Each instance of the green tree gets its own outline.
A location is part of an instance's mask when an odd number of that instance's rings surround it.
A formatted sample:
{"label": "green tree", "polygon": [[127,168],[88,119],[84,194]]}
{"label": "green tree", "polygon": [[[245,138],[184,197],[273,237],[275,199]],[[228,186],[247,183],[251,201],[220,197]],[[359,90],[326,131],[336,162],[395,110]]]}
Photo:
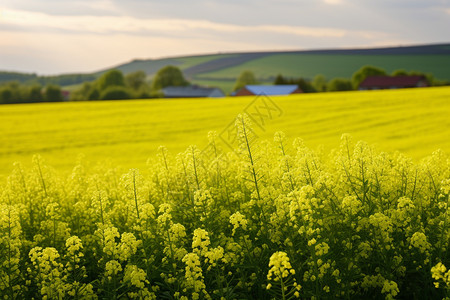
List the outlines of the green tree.
{"label": "green tree", "polygon": [[63,97],[62,92],[60,87],[56,85],[48,85],[45,89],[44,98],[46,101],[53,102],[63,101]]}
{"label": "green tree", "polygon": [[[84,82],[81,87],[72,92],[70,96],[70,101],[78,101],[89,100],[93,100],[95,99],[90,99],[89,97],[91,93],[95,88],[94,83],[90,82]],[[97,91],[97,95],[96,99],[98,99],[99,95]]]}
{"label": "green tree", "polygon": [[184,77],[181,71],[178,67],[172,66],[169,65],[159,70],[156,74],[152,81],[152,90],[156,91],[164,88],[168,86],[185,86],[189,85],[188,81]]}
{"label": "green tree", "polygon": [[1,87],[0,88],[0,103],[3,104],[7,104],[14,103],[13,98],[13,94],[12,90],[8,87],[7,86],[3,86]]}
{"label": "green tree", "polygon": [[88,96],[88,100],[99,100],[100,98],[100,93],[98,89],[94,86],[89,92]]}
{"label": "green tree", "polygon": [[430,85],[438,85],[438,82],[432,73],[426,73],[419,71],[413,71],[407,72],[406,70],[400,69],[402,70],[396,70],[392,72],[392,76],[424,76]]}
{"label": "green tree", "polygon": [[287,80],[280,74],[275,78],[274,83],[276,85],[282,85],[287,84]]}
{"label": "green tree", "polygon": [[7,89],[9,89],[11,93],[9,101],[11,101],[8,103],[19,103],[24,102],[24,97],[25,99],[26,92],[22,85],[17,81],[11,81],[6,84]]}
{"label": "green tree", "polygon": [[41,102],[45,99],[44,98],[42,94],[42,87],[38,84],[34,84],[36,85],[31,86],[28,91],[28,95],[27,100],[30,102]]}
{"label": "green tree", "polygon": [[437,81],[432,73],[426,73],[419,71],[410,71],[408,75],[415,76],[424,76],[428,82],[430,86],[435,85],[436,80]]}
{"label": "green tree", "polygon": [[253,72],[246,70],[244,71],[242,71],[236,81],[233,91],[236,91],[242,88],[247,85],[256,84],[257,82]]}
{"label": "green tree", "polygon": [[127,86],[136,91],[140,90],[142,87],[146,85],[146,80],[147,74],[143,71],[137,71],[127,74],[125,77],[125,81]]}
{"label": "green tree", "polygon": [[358,89],[360,84],[361,83],[369,76],[382,76],[386,75],[386,74],[385,70],[372,66],[364,66],[361,68],[353,74],[351,81],[353,88],[354,89]]}
{"label": "green tree", "polygon": [[400,70],[396,70],[392,72],[392,76],[407,76],[408,74],[408,72],[407,71],[403,69],[398,69]]}
{"label": "green tree", "polygon": [[312,85],[317,92],[324,92],[326,91],[327,81],[324,75],[320,74],[319,74],[315,76],[312,82]]}
{"label": "green tree", "polygon": [[315,88],[313,87],[311,83],[303,78],[299,78],[293,82],[294,84],[298,85],[299,88],[305,93],[309,93],[316,92]]}
{"label": "green tree", "polygon": [[352,84],[350,80],[343,78],[335,78],[328,82],[326,89],[328,91],[347,91],[352,90]]}
{"label": "green tree", "polygon": [[114,69],[108,71],[101,76],[97,81],[97,85],[100,91],[102,91],[109,87],[114,86],[125,86],[125,80],[123,74],[120,70]]}
{"label": "green tree", "polygon": [[132,98],[132,94],[128,88],[120,86],[111,86],[107,88],[100,94],[100,99],[103,100],[117,100],[130,99]]}

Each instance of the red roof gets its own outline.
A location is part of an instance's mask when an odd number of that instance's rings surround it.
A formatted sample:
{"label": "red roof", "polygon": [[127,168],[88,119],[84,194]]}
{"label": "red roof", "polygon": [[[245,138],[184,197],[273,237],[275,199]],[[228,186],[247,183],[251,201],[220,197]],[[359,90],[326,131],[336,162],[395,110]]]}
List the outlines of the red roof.
{"label": "red roof", "polygon": [[428,84],[425,77],[417,75],[419,76],[369,76],[360,84],[359,88],[397,88],[408,87],[427,86]]}

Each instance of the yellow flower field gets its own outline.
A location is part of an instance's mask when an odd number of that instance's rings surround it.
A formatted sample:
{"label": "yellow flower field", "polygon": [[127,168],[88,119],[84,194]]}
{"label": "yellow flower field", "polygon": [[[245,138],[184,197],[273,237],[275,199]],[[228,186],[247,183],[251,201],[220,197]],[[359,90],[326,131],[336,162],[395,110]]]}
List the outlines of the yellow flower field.
{"label": "yellow flower field", "polygon": [[[0,107],[2,118],[2,158],[5,166],[15,159],[23,160],[9,167],[0,186],[0,293],[4,299],[216,299],[442,299],[450,296],[450,229],[449,225],[450,169],[448,131],[449,87],[417,90],[341,93],[276,98],[114,102],[50,104]],[[168,147],[155,148],[162,131],[167,133]],[[95,164],[110,157],[110,163]],[[190,140],[199,146],[188,146]],[[146,150],[137,151],[139,144]],[[86,157],[76,157],[83,151]],[[274,127],[286,132],[275,132]]]}
{"label": "yellow flower field", "polygon": [[[94,163],[107,158],[116,166],[121,166],[125,170],[131,168],[143,169],[148,158],[153,157],[160,145],[166,146],[170,152],[175,154],[184,150],[192,144],[202,149],[207,146],[207,133],[212,130],[222,133],[240,112],[255,103],[253,96],[221,99],[190,99],[115,101],[72,103],[46,103],[26,105],[0,105],[0,177],[10,173],[13,162],[18,161],[29,166],[32,154],[39,154],[59,170],[70,171],[79,154],[84,153],[86,160]],[[326,152],[338,146],[341,134],[348,133],[358,140],[377,145],[383,151],[400,151],[416,159],[423,158],[439,148],[450,152],[450,104],[450,87],[435,88],[360,92],[322,93],[279,97],[270,97],[278,106],[271,119],[266,122],[263,128],[256,126],[258,138],[271,140],[275,131],[283,131],[290,139],[300,137],[313,149],[323,144]],[[261,109],[260,114],[267,114],[267,110]]]}

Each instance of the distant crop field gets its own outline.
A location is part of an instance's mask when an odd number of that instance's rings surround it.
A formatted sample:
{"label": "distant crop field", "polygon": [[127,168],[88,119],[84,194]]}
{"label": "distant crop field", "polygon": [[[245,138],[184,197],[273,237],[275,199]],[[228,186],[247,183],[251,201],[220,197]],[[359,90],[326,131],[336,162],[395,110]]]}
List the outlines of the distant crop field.
{"label": "distant crop field", "polygon": [[[61,170],[70,170],[79,154],[84,154],[87,161],[94,163],[107,159],[123,168],[144,167],[147,159],[155,154],[159,145],[165,145],[174,155],[194,143],[201,148],[207,145],[207,135],[209,131],[223,132],[236,116],[253,105],[259,105],[253,96],[221,99],[144,100],[10,105],[0,106],[0,174],[4,176],[11,171],[13,162],[20,161],[29,165],[33,154],[39,154],[51,165]],[[342,133],[348,133],[356,140],[363,140],[371,144],[375,144],[383,151],[401,151],[417,160],[440,148],[448,152],[450,148],[450,103],[450,87],[438,88],[412,89],[385,91],[306,94],[270,98],[277,106],[274,116],[266,119],[263,127],[257,127],[257,134],[260,139],[272,139],[275,131],[284,131],[288,138],[302,138],[308,146],[315,148],[321,145],[327,150],[337,147]],[[269,112],[260,109],[261,115]]]}
{"label": "distant crop field", "polygon": [[407,90],[309,94],[284,97],[264,96],[216,99],[142,100],[0,106],[0,151],[2,175],[9,173],[7,180],[0,179],[0,294],[6,299],[369,299],[447,299],[450,295],[450,229],[448,225],[450,208],[450,157],[436,148],[449,151],[450,88],[425,88]]}

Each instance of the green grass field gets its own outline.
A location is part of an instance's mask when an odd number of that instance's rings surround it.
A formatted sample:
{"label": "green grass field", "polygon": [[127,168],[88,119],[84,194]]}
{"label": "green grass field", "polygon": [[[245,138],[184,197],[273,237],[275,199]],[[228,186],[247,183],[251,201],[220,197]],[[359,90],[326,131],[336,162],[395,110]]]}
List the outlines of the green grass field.
{"label": "green grass field", "polygon": [[[26,165],[30,163],[33,154],[41,154],[49,164],[63,171],[71,170],[79,154],[84,154],[88,162],[95,163],[107,160],[124,168],[144,168],[147,158],[154,156],[159,146],[164,145],[174,154],[184,150],[188,145],[195,144],[201,148],[206,147],[208,131],[214,130],[220,133],[253,101],[255,97],[237,97],[235,98],[212,99],[146,100],[8,105],[0,106],[0,175],[5,176],[11,171],[13,162],[20,161]],[[376,144],[380,150],[387,151],[399,150],[418,160],[439,148],[447,152],[450,150],[450,87],[433,88],[384,91],[305,94],[271,98],[282,112],[281,116],[276,115],[271,119],[265,119],[264,128],[255,127],[256,134],[263,139],[272,139],[275,131],[284,131],[289,138],[301,137],[312,149],[322,145],[328,150],[337,147],[342,133],[350,133],[354,140],[363,140],[371,144]]]}
{"label": "green grass field", "polygon": [[253,71],[258,78],[266,78],[280,74],[290,77],[302,77],[311,79],[318,74],[322,74],[330,79],[337,77],[351,78],[352,74],[364,65],[370,64],[383,69],[390,73],[395,70],[400,69],[413,70],[432,73],[437,78],[450,78],[450,56],[444,55],[360,55],[299,54],[295,53],[293,54],[283,54],[267,56],[253,60],[237,66],[199,75],[198,78],[236,78],[242,70],[248,70]]}

